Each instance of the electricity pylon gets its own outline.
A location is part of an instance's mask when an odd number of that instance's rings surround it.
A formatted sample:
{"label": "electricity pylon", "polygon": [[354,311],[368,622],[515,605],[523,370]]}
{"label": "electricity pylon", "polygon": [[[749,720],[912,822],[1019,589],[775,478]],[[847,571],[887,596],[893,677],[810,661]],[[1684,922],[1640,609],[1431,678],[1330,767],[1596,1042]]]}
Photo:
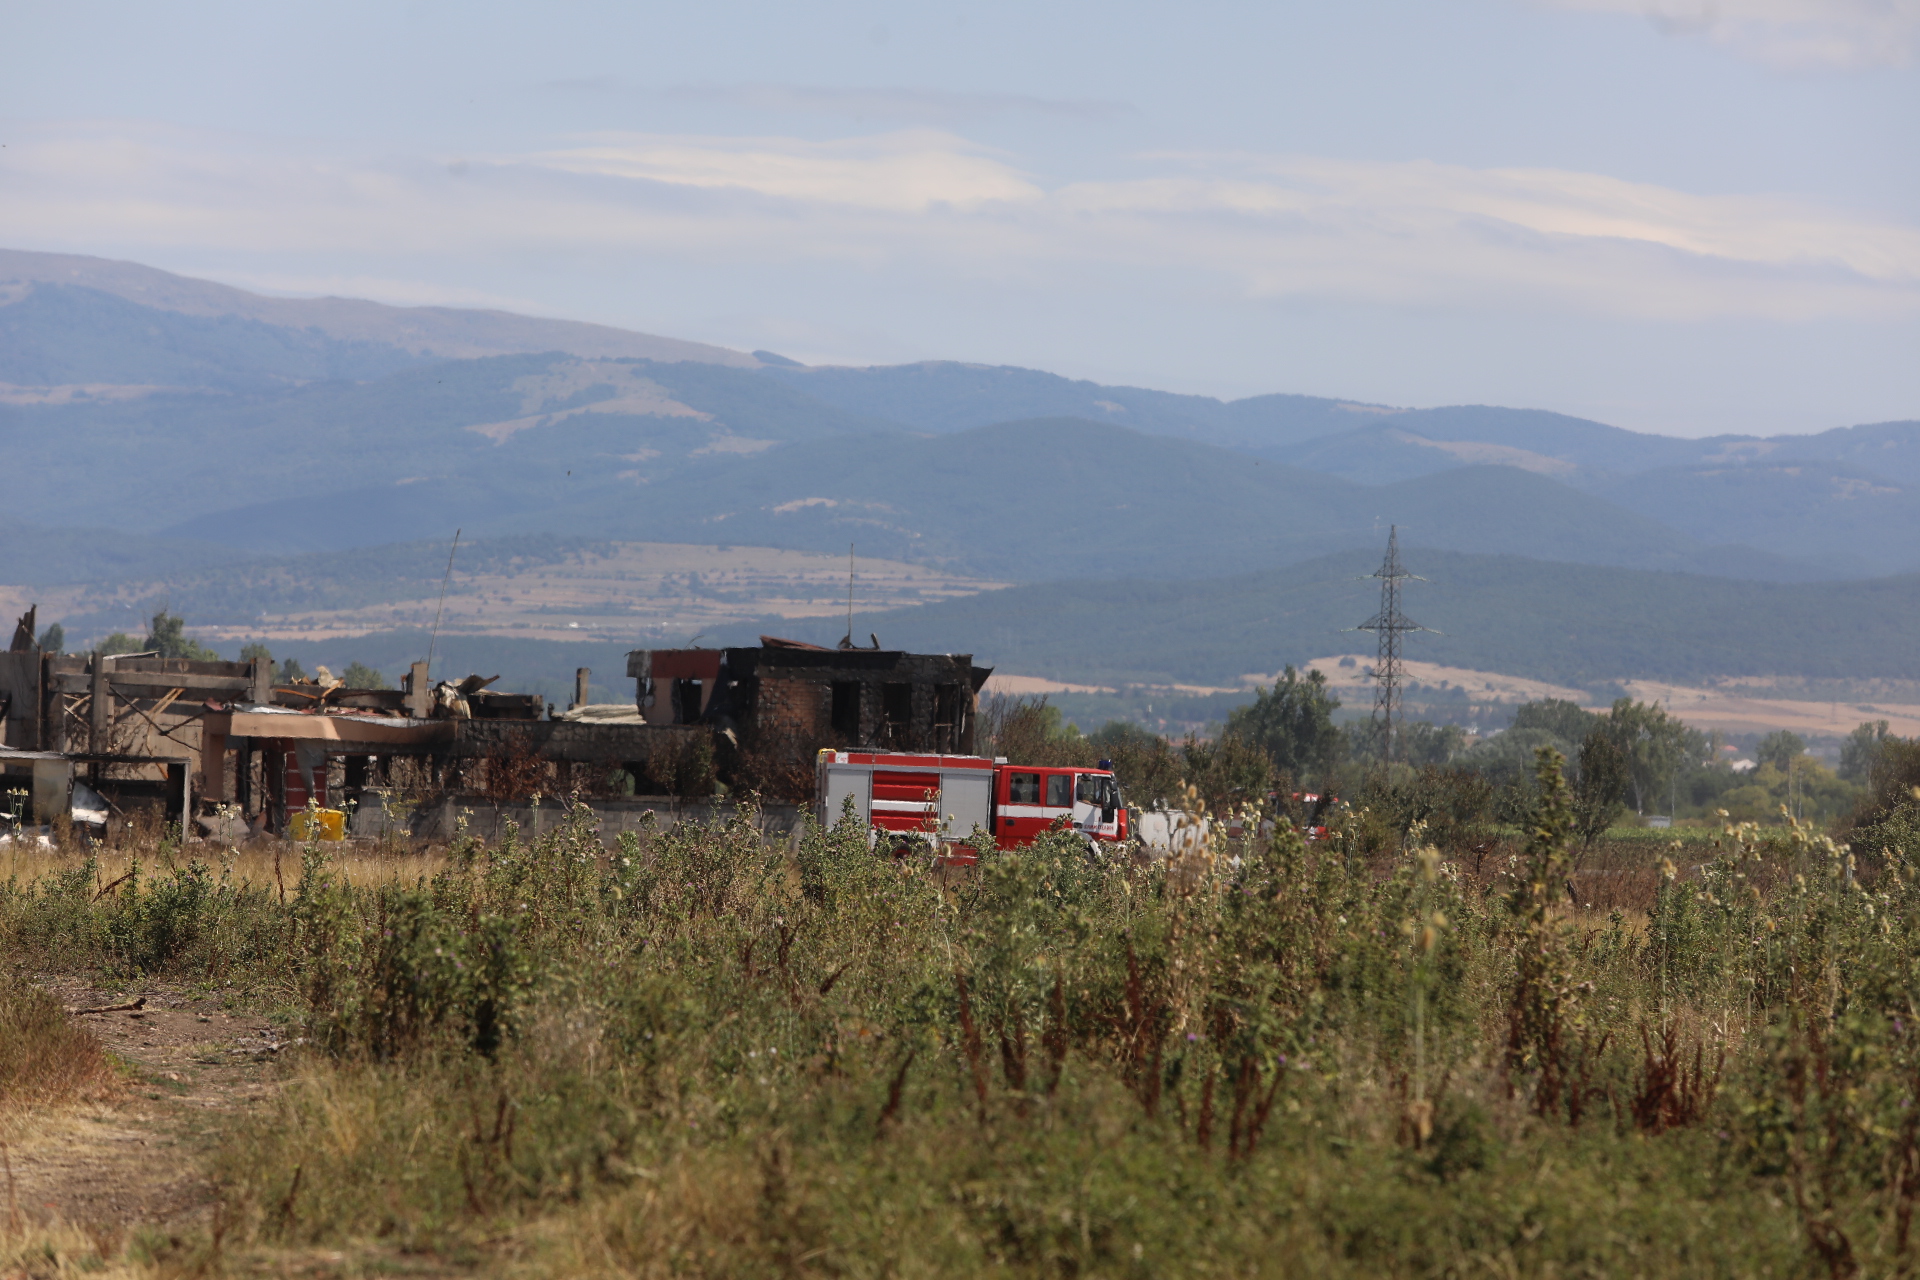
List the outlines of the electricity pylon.
{"label": "electricity pylon", "polygon": [[1431,630],[1406,617],[1399,608],[1400,583],[1407,580],[1426,581],[1402,569],[1397,552],[1397,526],[1392,526],[1382,567],[1370,577],[1381,579],[1381,606],[1377,615],[1353,629],[1376,632],[1378,639],[1378,654],[1373,673],[1376,682],[1375,717],[1383,726],[1383,758],[1390,763],[1394,755],[1394,722],[1399,710],[1401,675],[1401,637],[1408,632]]}

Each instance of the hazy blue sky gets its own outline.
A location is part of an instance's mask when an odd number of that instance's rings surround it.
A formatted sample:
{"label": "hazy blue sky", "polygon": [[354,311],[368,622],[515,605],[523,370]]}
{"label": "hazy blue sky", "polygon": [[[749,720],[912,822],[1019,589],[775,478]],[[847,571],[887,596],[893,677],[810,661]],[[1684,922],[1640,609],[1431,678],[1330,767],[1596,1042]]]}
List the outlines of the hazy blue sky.
{"label": "hazy blue sky", "polygon": [[1110,381],[1228,395],[1289,390],[1396,404],[1479,402],[1540,406],[1668,433],[1801,430],[1920,414],[1920,0],[1341,0],[1337,3],[599,4],[5,4],[0,65],[0,245],[116,256],[268,291],[509,307],[836,363],[946,358],[1019,364]]}

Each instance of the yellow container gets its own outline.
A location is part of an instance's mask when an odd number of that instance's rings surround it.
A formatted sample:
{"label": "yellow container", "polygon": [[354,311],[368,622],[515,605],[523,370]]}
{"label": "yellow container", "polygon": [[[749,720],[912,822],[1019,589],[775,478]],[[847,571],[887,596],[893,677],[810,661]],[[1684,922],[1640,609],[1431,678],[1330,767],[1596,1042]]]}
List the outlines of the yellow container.
{"label": "yellow container", "polygon": [[295,841],[314,839],[325,841],[340,841],[345,839],[345,811],[333,809],[299,810],[290,817],[290,836]]}

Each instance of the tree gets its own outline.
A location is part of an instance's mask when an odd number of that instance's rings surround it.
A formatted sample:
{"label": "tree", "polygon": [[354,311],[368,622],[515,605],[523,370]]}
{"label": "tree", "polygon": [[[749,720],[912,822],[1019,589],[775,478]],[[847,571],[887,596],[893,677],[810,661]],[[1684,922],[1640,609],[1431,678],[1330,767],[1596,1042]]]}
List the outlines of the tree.
{"label": "tree", "polygon": [[1303,677],[1290,664],[1271,689],[1257,689],[1254,703],[1232,711],[1226,723],[1226,734],[1242,738],[1266,752],[1276,767],[1301,782],[1309,777],[1323,778],[1339,763],[1345,745],[1343,736],[1333,722],[1332,714],[1341,704],[1329,691],[1324,674],[1312,669]]}
{"label": "tree", "polygon": [[1861,723],[1842,743],[1838,775],[1849,781],[1871,785],[1876,765],[1880,762],[1890,735],[1887,720]]}
{"label": "tree", "polygon": [[63,626],[56,622],[46,627],[42,632],[38,642],[38,647],[45,652],[57,654],[63,652],[65,640]]}
{"label": "tree", "polygon": [[1445,766],[1465,750],[1466,738],[1464,730],[1457,724],[1436,725],[1423,721],[1401,725],[1398,748],[1401,759],[1406,763],[1417,768]]}
{"label": "tree", "polygon": [[1705,748],[1705,737],[1667,714],[1660,706],[1623,697],[1615,701],[1605,721],[1605,728],[1626,759],[1635,810],[1644,814],[1649,799],[1655,798],[1675,781],[1679,768],[1690,758],[1697,759]]}
{"label": "tree", "polygon": [[386,689],[391,687],[382,673],[355,660],[349,664],[342,676],[344,687],[351,689]]}
{"label": "tree", "polygon": [[1756,751],[1757,762],[1761,764],[1770,764],[1784,774],[1790,771],[1795,761],[1806,753],[1806,741],[1790,731],[1780,730],[1769,734],[1762,739]]}
{"label": "tree", "polygon": [[250,663],[256,660],[264,661],[271,669],[274,662],[274,657],[269,647],[263,642],[250,642],[241,648],[238,660],[243,663]]}
{"label": "tree", "polygon": [[1248,739],[1228,731],[1210,742],[1190,734],[1180,747],[1186,780],[1196,789],[1211,812],[1221,814],[1244,804],[1264,804],[1277,781],[1274,760],[1265,750]]}
{"label": "tree", "polygon": [[278,670],[272,677],[274,684],[289,685],[307,679],[306,674],[296,658],[288,657],[280,666]]}
{"label": "tree", "polygon": [[1479,772],[1498,785],[1528,787],[1537,768],[1537,751],[1542,748],[1562,750],[1564,743],[1559,736],[1546,729],[1534,727],[1509,728],[1483,739],[1464,752],[1461,761],[1464,766]]}
{"label": "tree", "polygon": [[1014,763],[1049,766],[1090,765],[1096,757],[1087,739],[1072,725],[1064,722],[1060,709],[1051,705],[1046,697],[995,695],[990,696],[979,709],[977,735],[993,755],[1006,757]]}
{"label": "tree", "polygon": [[163,658],[199,661],[219,661],[219,653],[183,634],[184,620],[180,616],[172,615],[163,609],[153,616],[144,645],[145,649],[155,651]]}
{"label": "tree", "polygon": [[1177,799],[1182,778],[1182,761],[1166,738],[1134,723],[1114,720],[1088,737],[1087,742],[1098,758],[1111,760],[1116,777],[1129,804],[1150,807],[1157,803],[1171,803]]}
{"label": "tree", "polygon": [[1616,818],[1629,782],[1629,763],[1618,742],[1609,734],[1601,717],[1593,716],[1595,727],[1582,740],[1578,757],[1578,776],[1572,788],[1574,828],[1585,848],[1589,848]]}
{"label": "tree", "polygon": [[1570,755],[1575,744],[1583,743],[1590,733],[1604,721],[1605,717],[1588,711],[1571,701],[1560,699],[1541,699],[1522,704],[1515,712],[1512,728],[1545,730],[1567,745]]}
{"label": "tree", "polygon": [[1872,855],[1886,849],[1899,849],[1911,855],[1920,853],[1920,740],[1890,735],[1879,743],[1879,753],[1873,766],[1869,794],[1839,833],[1856,849]]}
{"label": "tree", "polygon": [[[1466,737],[1463,729],[1454,724],[1436,725],[1425,721],[1401,722],[1395,733],[1395,749],[1398,763],[1420,768],[1444,766],[1466,750]],[[1347,725],[1343,734],[1346,754],[1365,760],[1379,761],[1383,753],[1384,735],[1380,721],[1370,720]]]}

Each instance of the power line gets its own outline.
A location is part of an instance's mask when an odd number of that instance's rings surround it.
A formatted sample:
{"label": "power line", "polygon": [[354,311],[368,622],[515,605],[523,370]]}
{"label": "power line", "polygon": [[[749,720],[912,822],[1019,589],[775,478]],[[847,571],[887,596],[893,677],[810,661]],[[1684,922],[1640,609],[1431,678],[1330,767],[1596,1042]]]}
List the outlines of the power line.
{"label": "power line", "polygon": [[1394,748],[1394,721],[1399,710],[1401,678],[1401,637],[1408,632],[1431,630],[1404,616],[1399,607],[1400,584],[1405,580],[1427,581],[1405,571],[1400,564],[1397,547],[1397,526],[1391,526],[1386,553],[1380,569],[1370,576],[1381,580],[1381,605],[1377,615],[1352,630],[1376,632],[1378,639],[1378,653],[1373,673],[1376,682],[1375,717],[1383,726],[1383,759],[1391,764]]}

